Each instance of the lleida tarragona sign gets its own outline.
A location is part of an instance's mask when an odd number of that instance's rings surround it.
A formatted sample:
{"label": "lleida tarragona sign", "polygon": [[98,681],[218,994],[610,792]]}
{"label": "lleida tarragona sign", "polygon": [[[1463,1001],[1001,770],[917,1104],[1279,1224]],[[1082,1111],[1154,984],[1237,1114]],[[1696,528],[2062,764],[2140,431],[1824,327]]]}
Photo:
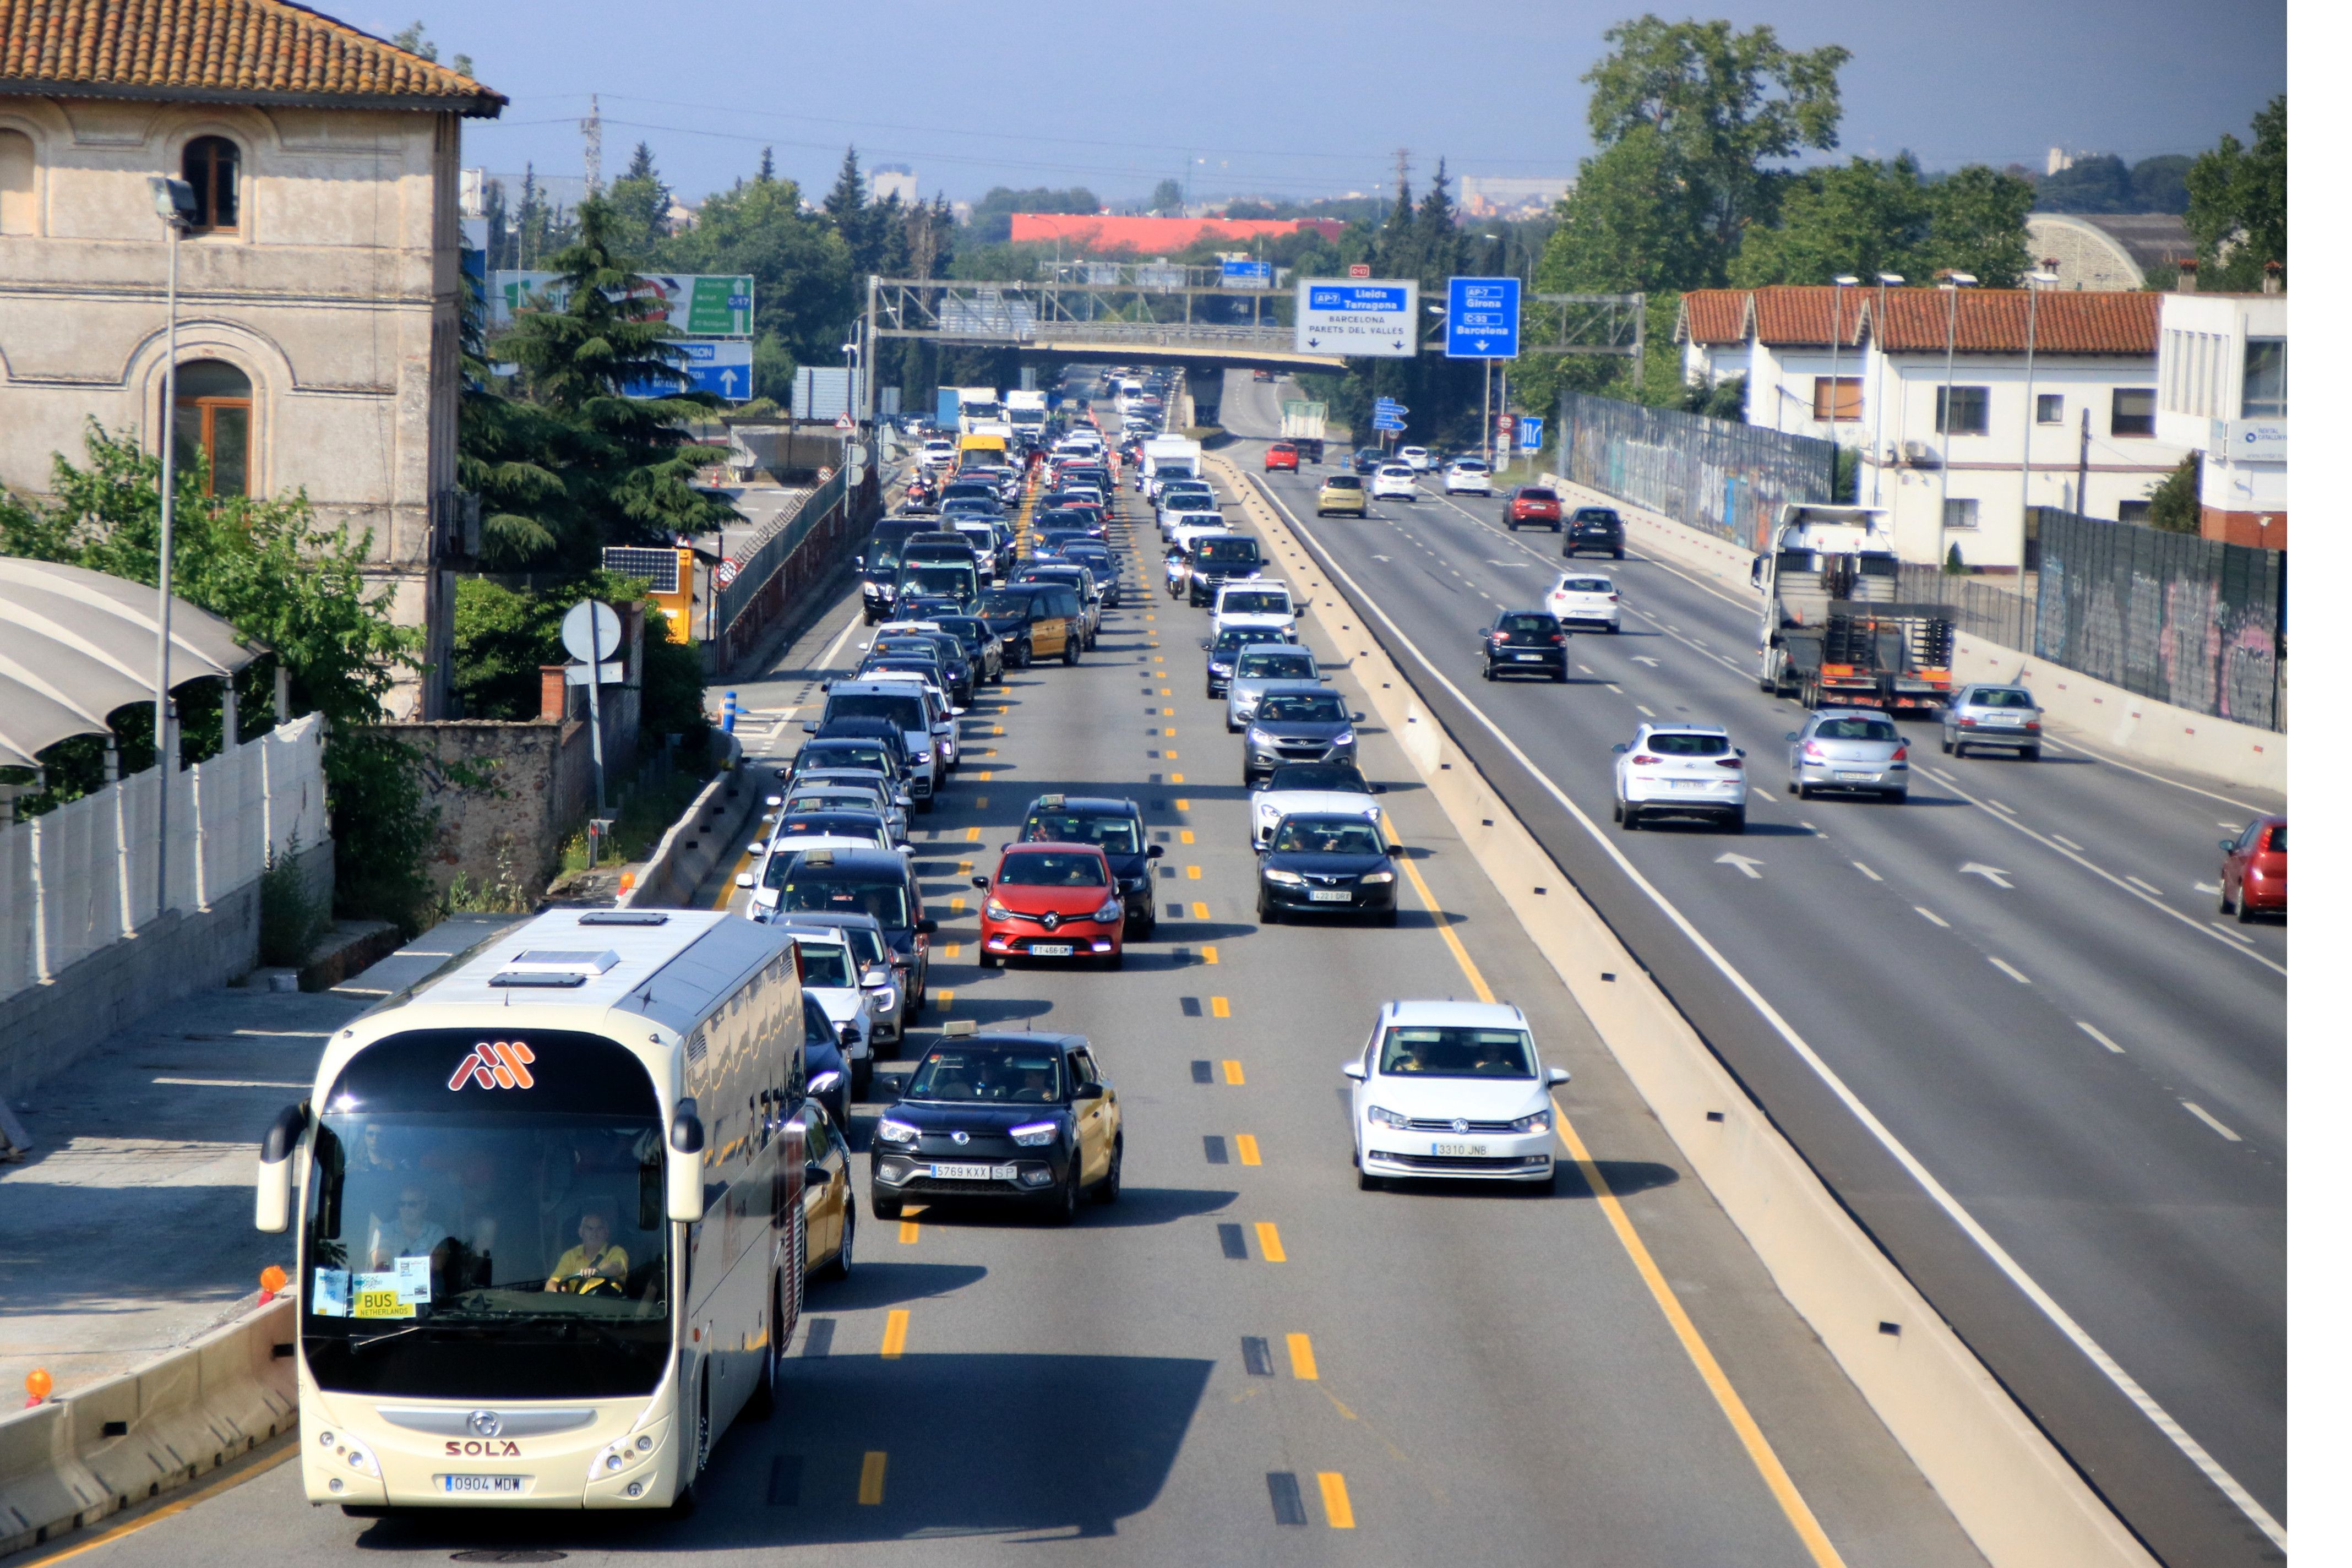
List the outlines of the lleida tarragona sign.
{"label": "lleida tarragona sign", "polygon": [[1410,357],[1418,352],[1419,284],[1413,279],[1307,279],[1297,282],[1295,345],[1298,353],[1351,357]]}

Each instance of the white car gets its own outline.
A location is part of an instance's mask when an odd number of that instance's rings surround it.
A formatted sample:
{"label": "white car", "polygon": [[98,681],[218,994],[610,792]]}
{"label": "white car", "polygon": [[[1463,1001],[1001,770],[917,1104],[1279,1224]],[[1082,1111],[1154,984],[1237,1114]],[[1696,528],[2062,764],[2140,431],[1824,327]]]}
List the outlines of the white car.
{"label": "white car", "polygon": [[859,970],[843,931],[824,926],[791,930],[788,919],[785,924],[798,949],[797,960],[803,994],[816,1000],[835,1026],[851,1073],[850,1100],[863,1099],[871,1083],[874,1064],[875,1022],[869,991],[860,984]]}
{"label": "white car", "polygon": [[1489,497],[1493,494],[1492,475],[1487,464],[1481,460],[1473,458],[1461,458],[1447,466],[1444,474],[1444,486],[1447,494],[1472,494]]}
{"label": "white car", "polygon": [[1342,1065],[1349,1080],[1354,1160],[1360,1189],[1378,1190],[1389,1181],[1420,1179],[1501,1181],[1549,1188],[1555,1180],[1554,1089],[1570,1079],[1568,1069],[1542,1066],[1525,1015],[1513,1004],[1407,999],[1383,1005],[1361,1054]]}
{"label": "white car", "polygon": [[1425,447],[1409,446],[1401,447],[1397,455],[1398,460],[1417,473],[1429,471],[1434,465],[1434,457]]}
{"label": "white car", "polygon": [[1181,535],[1229,531],[1229,527],[1222,511],[1193,505],[1163,512],[1160,518],[1160,531],[1163,541],[1172,545],[1179,543]]}
{"label": "white car", "polygon": [[1616,745],[1613,816],[1630,832],[1661,816],[1695,816],[1717,822],[1732,832],[1745,832],[1748,787],[1743,752],[1734,747],[1727,731],[1718,725],[1643,723],[1632,742]]}
{"label": "white car", "polygon": [[920,456],[920,466],[928,470],[953,467],[957,454],[955,443],[950,440],[935,438],[925,442]]}
{"label": "white car", "polygon": [[1574,572],[1562,574],[1546,597],[1545,607],[1559,620],[1570,626],[1599,626],[1612,634],[1620,633],[1620,595],[1612,579],[1605,575]]}
{"label": "white car", "polygon": [[1391,499],[1416,501],[1419,494],[1414,469],[1402,463],[1392,463],[1381,466],[1372,476],[1371,495],[1374,500]]}
{"label": "white car", "polygon": [[1307,607],[1307,602],[1294,602],[1286,584],[1260,578],[1229,582],[1220,585],[1212,613],[1210,637],[1213,640],[1231,629],[1265,632],[1267,641],[1296,641],[1297,615]]}
{"label": "white car", "polygon": [[1270,841],[1284,816],[1295,815],[1358,815],[1378,824],[1382,813],[1376,797],[1381,787],[1368,782],[1356,765],[1349,763],[1296,763],[1278,765],[1251,790],[1249,820],[1253,850],[1262,848]]}

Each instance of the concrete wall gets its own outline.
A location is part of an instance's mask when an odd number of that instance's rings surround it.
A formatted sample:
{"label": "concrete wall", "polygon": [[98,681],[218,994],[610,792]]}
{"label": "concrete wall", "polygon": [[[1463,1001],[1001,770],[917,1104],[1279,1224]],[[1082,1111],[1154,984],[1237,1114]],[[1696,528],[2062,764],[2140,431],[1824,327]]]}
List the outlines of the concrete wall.
{"label": "concrete wall", "polygon": [[425,803],[440,815],[426,868],[437,891],[446,893],[460,875],[473,884],[511,885],[521,898],[534,898],[555,870],[563,837],[578,828],[593,803],[593,762],[585,721],[567,720],[446,721],[387,726],[391,734],[425,754]]}

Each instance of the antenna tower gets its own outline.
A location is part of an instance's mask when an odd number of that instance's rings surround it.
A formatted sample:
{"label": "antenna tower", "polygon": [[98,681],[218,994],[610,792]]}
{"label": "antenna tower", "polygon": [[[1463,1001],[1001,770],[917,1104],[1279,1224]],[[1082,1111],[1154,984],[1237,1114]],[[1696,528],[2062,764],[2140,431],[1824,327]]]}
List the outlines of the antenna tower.
{"label": "antenna tower", "polygon": [[584,146],[585,195],[593,197],[600,193],[602,182],[602,127],[600,108],[597,96],[592,93],[589,114],[581,123]]}

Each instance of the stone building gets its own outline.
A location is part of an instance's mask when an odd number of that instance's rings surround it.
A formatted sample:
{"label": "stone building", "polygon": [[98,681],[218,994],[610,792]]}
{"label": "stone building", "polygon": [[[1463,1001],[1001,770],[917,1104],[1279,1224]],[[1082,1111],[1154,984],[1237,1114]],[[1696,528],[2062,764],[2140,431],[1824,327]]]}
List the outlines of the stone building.
{"label": "stone building", "polygon": [[[456,471],[460,281],[457,207],[460,121],[497,115],[506,100],[470,79],[287,0],[0,0],[0,486],[36,494],[48,484],[53,453],[79,457],[89,421],[158,447],[166,426],[177,431],[183,461],[201,454],[214,488],[265,496],[304,490],[323,520],[370,536],[374,566],[396,590],[396,618],[427,629],[427,655],[446,671],[455,561],[469,547]],[[162,174],[195,187],[196,218],[180,246],[177,406],[164,419],[167,235],[148,183]],[[399,713],[437,717],[445,682],[436,674],[395,700]]]}

